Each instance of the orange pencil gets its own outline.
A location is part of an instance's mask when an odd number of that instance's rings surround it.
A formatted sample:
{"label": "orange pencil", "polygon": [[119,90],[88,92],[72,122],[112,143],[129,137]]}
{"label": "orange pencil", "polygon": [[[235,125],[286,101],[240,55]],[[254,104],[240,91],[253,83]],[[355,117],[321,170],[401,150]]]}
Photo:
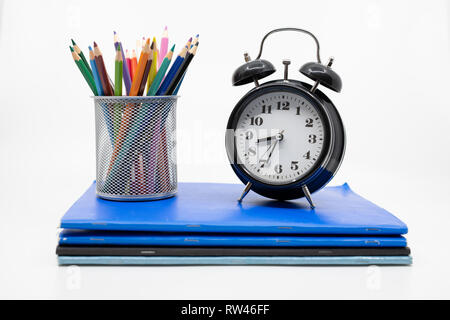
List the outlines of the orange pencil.
{"label": "orange pencil", "polygon": [[146,67],[149,56],[151,53],[150,44],[150,40],[148,39],[145,44],[144,48],[141,53],[139,61],[132,83],[129,96],[137,96],[142,82]]}
{"label": "orange pencil", "polygon": [[136,53],[136,52],[133,48],[132,53],[130,58],[131,64],[131,77],[133,81],[134,79],[138,64]]}
{"label": "orange pencil", "polygon": [[150,47],[150,53],[148,56],[148,58],[145,69],[138,94],[139,96],[143,95],[147,81],[147,80],[152,63],[153,59],[154,43],[152,43]]}

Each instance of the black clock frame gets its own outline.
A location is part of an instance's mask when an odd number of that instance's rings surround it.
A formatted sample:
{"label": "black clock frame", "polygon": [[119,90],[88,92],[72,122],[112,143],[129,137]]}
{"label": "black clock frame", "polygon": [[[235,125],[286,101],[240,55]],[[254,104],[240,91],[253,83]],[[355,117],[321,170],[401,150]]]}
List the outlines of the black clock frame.
{"label": "black clock frame", "polygon": [[[315,90],[314,93],[309,92],[312,86],[306,83],[294,80],[277,80],[268,82],[257,87],[248,92],[236,105],[231,114],[227,125],[226,144],[227,153],[232,169],[241,181],[245,184],[251,181],[252,185],[251,190],[263,196],[274,199],[281,200],[289,200],[305,197],[302,186],[306,185],[311,193],[315,192],[325,186],[333,177],[339,168],[344,156],[345,151],[346,139],[345,130],[340,116],[336,108],[328,97],[319,90]],[[281,185],[272,185],[261,181],[253,177],[242,164],[237,161],[237,154],[235,136],[234,132],[236,128],[239,118],[246,106],[257,97],[270,92],[283,92],[283,91],[301,95],[314,104],[324,123],[325,133],[324,146],[318,159],[308,175],[292,183]]]}

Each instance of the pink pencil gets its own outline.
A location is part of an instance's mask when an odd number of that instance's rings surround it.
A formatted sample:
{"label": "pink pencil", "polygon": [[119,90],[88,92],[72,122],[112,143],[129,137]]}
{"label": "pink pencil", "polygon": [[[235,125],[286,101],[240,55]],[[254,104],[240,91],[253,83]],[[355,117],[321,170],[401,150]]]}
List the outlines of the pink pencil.
{"label": "pink pencil", "polygon": [[163,37],[162,35],[160,49],[158,56],[158,68],[159,68],[168,52],[169,41],[168,36],[168,32],[167,25],[164,30]]}

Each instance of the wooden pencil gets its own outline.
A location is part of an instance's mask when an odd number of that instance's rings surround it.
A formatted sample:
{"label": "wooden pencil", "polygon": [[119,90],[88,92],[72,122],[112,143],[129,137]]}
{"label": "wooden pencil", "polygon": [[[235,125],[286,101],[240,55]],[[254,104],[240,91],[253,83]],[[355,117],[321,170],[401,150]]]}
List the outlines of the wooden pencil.
{"label": "wooden pencil", "polygon": [[98,96],[98,92],[96,88],[94,80],[92,74],[89,72],[81,58],[75,51],[73,47],[70,46],[70,48],[72,55],[74,61],[77,66],[88,84],[90,88],[95,96]]}
{"label": "wooden pencil", "polygon": [[158,64],[158,67],[160,67],[164,59],[168,52],[169,41],[168,36],[168,30],[167,25],[164,30],[163,35],[161,39],[160,52]]}
{"label": "wooden pencil", "polygon": [[94,79],[95,84],[97,89],[98,94],[101,96],[103,96],[103,91],[99,76],[98,71],[96,66],[95,57],[93,50],[91,46],[89,46],[89,55],[90,63]]}
{"label": "wooden pencil", "polygon": [[133,80],[130,92],[130,96],[137,96],[139,91],[145,70],[148,59],[151,51],[150,48],[150,40],[148,39],[141,54],[139,63],[137,67],[136,66],[136,71]]}
{"label": "wooden pencil", "polygon": [[112,96],[114,95],[114,91],[110,83],[108,74],[107,73],[102,54],[96,42],[94,42],[94,51],[96,64],[99,74],[105,97],[106,96]]}
{"label": "wooden pencil", "polygon": [[147,93],[147,96],[154,96],[159,88],[159,87],[161,83],[170,64],[172,58],[175,45],[173,45],[172,49],[169,51],[164,59],[152,84]]}
{"label": "wooden pencil", "polygon": [[71,41],[73,45],[74,51],[79,55],[86,67],[90,74],[93,75],[93,73],[91,69],[90,68],[89,64],[86,59],[82,51],[78,46],[72,38]]}
{"label": "wooden pencil", "polygon": [[[130,55],[128,50],[126,50],[126,63],[128,67],[130,78],[130,90],[131,88],[132,77],[131,66],[131,60]],[[129,95],[129,90],[128,93]],[[125,64],[125,61],[124,62]]]}
{"label": "wooden pencil", "polygon": [[153,60],[153,53],[154,45],[153,42],[150,48],[150,53],[148,56],[148,58],[143,76],[138,94],[140,97],[144,93],[147,81],[146,81],[148,77],[149,71],[151,67]]}
{"label": "wooden pencil", "polygon": [[191,50],[190,48],[190,50],[176,74],[173,78],[167,89],[163,94],[164,95],[172,95],[177,88],[178,84],[181,80],[188,67],[195,55],[196,54],[199,43],[198,41]]}
{"label": "wooden pencil", "polygon": [[138,63],[137,58],[136,52],[133,48],[130,58],[131,68],[131,76],[133,82],[137,68]]}
{"label": "wooden pencil", "polygon": [[123,71],[122,73],[123,77],[123,81],[125,85],[126,93],[128,95],[131,88],[131,78],[129,68],[129,66],[126,59],[125,52],[122,45],[116,32],[114,30],[114,42],[115,48],[119,47],[121,51],[122,59],[123,63]]}
{"label": "wooden pencil", "polygon": [[118,47],[116,51],[115,64],[115,86],[114,95],[117,96],[122,96],[122,86],[123,66],[123,62],[120,47]]}
{"label": "wooden pencil", "polygon": [[154,80],[158,70],[158,51],[156,39],[154,36],[152,44],[153,48],[153,55],[152,64],[149,71],[147,82],[147,92]]}

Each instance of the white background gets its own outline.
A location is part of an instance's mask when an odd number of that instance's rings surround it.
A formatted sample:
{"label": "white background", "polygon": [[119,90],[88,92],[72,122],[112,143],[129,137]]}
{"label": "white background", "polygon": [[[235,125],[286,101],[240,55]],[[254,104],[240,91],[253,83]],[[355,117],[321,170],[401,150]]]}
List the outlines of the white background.
{"label": "white background", "polygon": [[[450,2],[437,0],[429,1],[360,1],[172,1],[164,3],[160,1],[16,1],[0,1],[0,298],[378,298],[450,298],[448,234],[450,221],[449,198],[450,159],[449,56]],[[336,104],[345,123],[348,137],[347,153],[341,169],[331,184],[340,184],[346,181],[360,194],[391,211],[409,225],[408,241],[414,256],[414,266],[373,268],[361,267],[102,267],[66,268],[58,267],[54,253],[58,223],[61,216],[95,179],[94,132],[94,114],[89,89],[73,63],[68,47],[72,36],[87,54],[88,43],[99,42],[111,73],[113,62],[113,30],[117,30],[125,47],[134,48],[136,40],[144,36],[160,36],[165,25],[169,27],[170,41],[181,45],[191,36],[200,33],[199,51],[183,84],[178,111],[178,145],[179,181],[238,182],[227,162],[224,146],[224,129],[229,115],[237,100],[253,86],[231,87],[231,73],[242,63],[244,50],[255,58],[262,35],[274,28],[288,26],[305,28],[314,32],[321,42],[323,60],[335,56],[334,69],[342,76],[344,87],[340,94],[324,90]],[[310,38],[293,33],[270,37],[263,57],[273,62],[279,70],[272,79],[282,77],[281,59],[292,59],[291,77],[306,80],[297,71],[303,63],[314,60],[314,45]]]}

